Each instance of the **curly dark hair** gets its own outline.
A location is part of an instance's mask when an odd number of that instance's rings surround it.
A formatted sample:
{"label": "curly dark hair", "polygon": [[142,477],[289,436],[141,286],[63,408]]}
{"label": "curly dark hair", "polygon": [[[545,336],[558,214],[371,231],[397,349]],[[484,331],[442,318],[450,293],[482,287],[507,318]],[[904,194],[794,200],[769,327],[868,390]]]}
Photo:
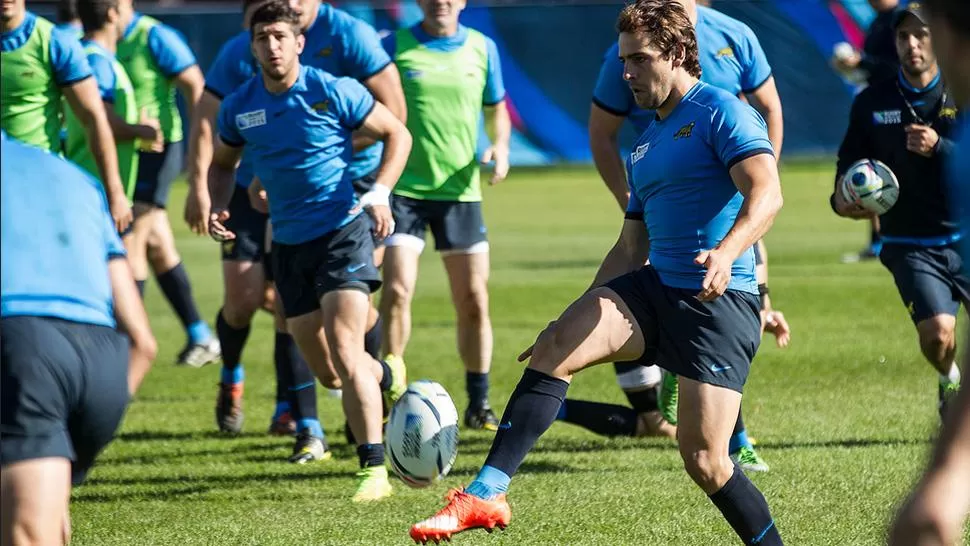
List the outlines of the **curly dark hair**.
{"label": "curly dark hair", "polygon": [[619,33],[647,34],[655,46],[662,50],[665,56],[671,55],[677,46],[682,46],[686,52],[683,66],[693,77],[700,78],[702,73],[699,61],[697,40],[693,25],[684,7],[678,2],[670,0],[638,0],[624,7],[618,18],[616,28]]}
{"label": "curly dark hair", "polygon": [[282,22],[289,24],[297,35],[302,33],[300,18],[299,14],[293,9],[286,0],[270,0],[258,7],[253,14],[250,23],[251,28],[255,29],[257,25],[264,24],[270,24]]}

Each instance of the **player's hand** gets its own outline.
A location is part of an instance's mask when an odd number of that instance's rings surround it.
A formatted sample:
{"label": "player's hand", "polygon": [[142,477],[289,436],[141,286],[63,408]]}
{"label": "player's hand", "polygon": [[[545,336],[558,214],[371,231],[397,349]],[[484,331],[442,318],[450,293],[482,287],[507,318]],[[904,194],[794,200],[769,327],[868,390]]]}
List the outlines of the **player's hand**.
{"label": "player's hand", "polygon": [[910,124],[905,127],[906,137],[906,144],[907,150],[925,157],[931,157],[935,154],[935,149],[939,141],[939,134],[931,127],[925,125],[915,124]]}
{"label": "player's hand", "polygon": [[210,212],[209,219],[208,230],[211,237],[218,242],[222,242],[235,239],[235,234],[225,226],[225,222],[229,219],[230,215],[229,210],[219,210]]}
{"label": "player's hand", "polygon": [[726,290],[730,281],[733,262],[718,249],[701,251],[694,259],[694,263],[705,267],[707,271],[702,282],[702,289],[696,297],[701,302],[710,302],[722,295]]}
{"label": "player's hand", "polygon": [[861,54],[853,48],[849,47],[842,50],[837,49],[836,53],[832,59],[832,66],[838,71],[844,73],[850,72],[858,68],[862,60]]}
{"label": "player's hand", "polygon": [[247,189],[247,193],[251,206],[256,210],[264,214],[269,214],[267,193],[262,185],[254,182]]}
{"label": "player's hand", "polygon": [[863,207],[857,201],[850,201],[845,198],[841,189],[843,182],[840,180],[834,193],[834,197],[835,209],[840,216],[855,219],[873,218],[876,215]]}
{"label": "player's hand", "polygon": [[133,221],[133,213],[126,195],[122,194],[112,196],[109,205],[109,209],[117,231],[121,233],[125,231]]}
{"label": "player's hand", "polygon": [[[210,196],[206,188],[207,184],[203,181],[190,184],[190,190],[187,194],[184,209],[183,218],[193,233],[204,236],[209,235],[209,225],[208,225],[211,209],[211,201]],[[201,190],[195,189],[201,186]]]}
{"label": "player's hand", "polygon": [[481,160],[481,164],[488,164],[494,161],[493,175],[488,182],[492,185],[498,184],[507,177],[509,170],[509,149],[506,147],[489,146],[483,153]]}
{"label": "player's hand", "polygon": [[791,338],[791,332],[790,327],[782,312],[773,310],[767,310],[765,314],[765,331],[773,334],[776,339],[776,343],[779,348],[784,348],[789,345]]}
{"label": "player's hand", "polygon": [[392,214],[389,207],[385,205],[373,205],[365,207],[365,211],[371,216],[374,226],[374,233],[380,239],[384,239],[391,235],[394,231],[395,226]]}
{"label": "player's hand", "polygon": [[140,130],[143,134],[139,135],[138,150],[156,153],[160,153],[164,151],[164,136],[162,132],[159,120],[148,116],[147,110],[142,110],[139,123]]}

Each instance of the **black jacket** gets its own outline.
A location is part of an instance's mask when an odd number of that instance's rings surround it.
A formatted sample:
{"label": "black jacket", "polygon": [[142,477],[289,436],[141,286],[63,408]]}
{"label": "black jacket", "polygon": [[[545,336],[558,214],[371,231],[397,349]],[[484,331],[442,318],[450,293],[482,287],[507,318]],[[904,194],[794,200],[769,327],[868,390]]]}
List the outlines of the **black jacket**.
{"label": "black jacket", "polygon": [[878,13],[869,28],[864,43],[860,67],[868,73],[867,80],[868,85],[872,85],[894,77],[899,69],[898,55],[895,48],[895,30],[892,23],[895,17],[896,9]]}

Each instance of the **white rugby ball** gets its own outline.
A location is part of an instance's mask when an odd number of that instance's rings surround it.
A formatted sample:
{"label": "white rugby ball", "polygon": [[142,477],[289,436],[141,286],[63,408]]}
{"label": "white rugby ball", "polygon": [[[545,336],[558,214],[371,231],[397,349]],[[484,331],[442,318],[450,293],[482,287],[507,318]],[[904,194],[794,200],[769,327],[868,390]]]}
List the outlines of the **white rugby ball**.
{"label": "white rugby ball", "polygon": [[456,459],[458,440],[458,412],[448,392],[438,383],[426,379],[410,383],[406,391],[391,410],[385,432],[385,446],[393,471],[409,486],[419,488],[428,486],[447,475]]}
{"label": "white rugby ball", "polygon": [[879,215],[886,213],[896,203],[899,193],[899,184],[895,175],[889,167],[880,161],[871,159],[863,159],[852,164],[843,176],[841,185],[843,196],[847,201],[856,203],[868,210]]}

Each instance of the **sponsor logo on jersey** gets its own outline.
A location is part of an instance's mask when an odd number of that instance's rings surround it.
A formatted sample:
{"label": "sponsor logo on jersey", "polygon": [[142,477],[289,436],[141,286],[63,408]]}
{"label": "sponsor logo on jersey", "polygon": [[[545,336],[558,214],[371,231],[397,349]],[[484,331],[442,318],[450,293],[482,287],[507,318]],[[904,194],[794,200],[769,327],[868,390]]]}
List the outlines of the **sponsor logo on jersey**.
{"label": "sponsor logo on jersey", "polygon": [[873,119],[875,124],[880,125],[890,125],[903,123],[902,122],[901,110],[888,110],[884,111],[873,112]]}
{"label": "sponsor logo on jersey", "polygon": [[718,50],[715,57],[719,59],[728,57],[733,58],[735,57],[733,50],[730,46],[728,46]]}
{"label": "sponsor logo on jersey", "polygon": [[236,115],[236,122],[238,130],[244,130],[260,126],[266,125],[266,111],[264,108],[259,110],[243,113]]}
{"label": "sponsor logo on jersey", "polygon": [[329,100],[324,100],[313,104],[311,106],[312,109],[318,112],[327,112],[329,108]]}
{"label": "sponsor logo on jersey", "polygon": [[414,69],[410,69],[405,72],[405,78],[410,79],[416,79],[420,78],[423,74],[423,72],[419,70]]}
{"label": "sponsor logo on jersey", "polygon": [[20,77],[23,78],[27,79],[32,78],[35,74],[35,72],[31,70],[26,70],[20,74]]}
{"label": "sponsor logo on jersey", "polygon": [[674,135],[674,140],[682,138],[689,138],[696,123],[692,121],[688,124],[680,128]]}
{"label": "sponsor logo on jersey", "polygon": [[632,154],[632,162],[635,163],[642,159],[646,154],[649,149],[650,144],[646,143],[637,147]]}
{"label": "sponsor logo on jersey", "polygon": [[332,55],[333,51],[333,50],[332,46],[328,46],[323,48],[316,53],[316,56],[321,57],[328,57]]}

